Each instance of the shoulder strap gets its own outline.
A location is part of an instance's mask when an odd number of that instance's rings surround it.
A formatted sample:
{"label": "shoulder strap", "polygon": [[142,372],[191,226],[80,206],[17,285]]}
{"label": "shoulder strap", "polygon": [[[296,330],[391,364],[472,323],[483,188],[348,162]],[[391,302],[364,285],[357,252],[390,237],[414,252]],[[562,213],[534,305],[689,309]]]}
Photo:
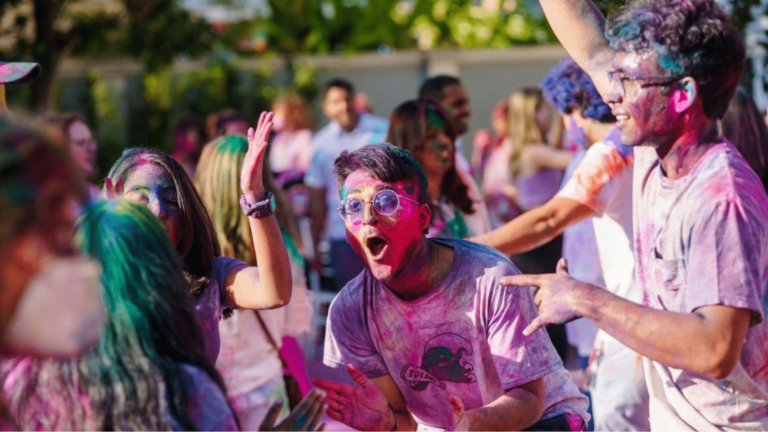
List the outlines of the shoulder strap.
{"label": "shoulder strap", "polygon": [[255,310],[254,309],[254,313],[268,340],[277,353],[280,359],[283,369],[289,369],[287,364],[280,351],[276,343],[260,315],[259,311]]}

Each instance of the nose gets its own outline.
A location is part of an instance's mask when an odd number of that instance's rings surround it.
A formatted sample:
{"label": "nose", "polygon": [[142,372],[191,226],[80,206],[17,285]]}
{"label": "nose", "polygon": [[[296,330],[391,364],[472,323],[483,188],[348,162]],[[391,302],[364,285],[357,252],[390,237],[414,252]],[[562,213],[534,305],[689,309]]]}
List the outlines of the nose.
{"label": "nose", "polygon": [[362,219],[362,223],[369,225],[374,224],[378,219],[378,215],[374,209],[372,202],[365,202],[364,205],[364,214]]}
{"label": "nose", "polygon": [[162,221],[165,222],[167,218],[167,213],[159,199],[153,198],[148,202],[148,207],[152,213]]}
{"label": "nose", "polygon": [[608,93],[604,98],[605,103],[610,105],[615,104],[620,104],[623,99],[623,89],[621,88],[621,84],[616,82],[612,80],[611,82],[610,89]]}

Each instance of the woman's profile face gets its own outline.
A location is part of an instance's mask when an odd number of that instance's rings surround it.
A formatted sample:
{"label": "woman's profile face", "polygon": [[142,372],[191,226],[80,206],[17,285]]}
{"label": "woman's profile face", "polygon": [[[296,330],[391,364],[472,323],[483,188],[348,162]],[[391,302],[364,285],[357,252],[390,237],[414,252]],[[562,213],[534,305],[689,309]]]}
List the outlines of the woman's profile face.
{"label": "woman's profile face", "polygon": [[97,147],[97,144],[89,127],[81,121],[75,121],[69,127],[67,132],[69,145],[74,159],[84,174],[86,178],[92,177],[95,172]]}
{"label": "woman's profile face", "polygon": [[537,125],[542,136],[545,140],[551,126],[553,118],[553,109],[548,103],[543,102],[540,107],[536,111],[535,116]]}
{"label": "woman's profile face", "polygon": [[450,139],[442,129],[429,129],[423,143],[422,148],[417,157],[423,168],[425,173],[429,177],[443,177],[453,165],[453,158],[454,146]]}
{"label": "woman's profile face", "polygon": [[145,160],[127,177],[124,187],[124,196],[128,199],[146,205],[152,213],[160,219],[164,226],[174,247],[178,246],[181,231],[180,227],[181,213],[176,188],[172,176],[160,166]]}

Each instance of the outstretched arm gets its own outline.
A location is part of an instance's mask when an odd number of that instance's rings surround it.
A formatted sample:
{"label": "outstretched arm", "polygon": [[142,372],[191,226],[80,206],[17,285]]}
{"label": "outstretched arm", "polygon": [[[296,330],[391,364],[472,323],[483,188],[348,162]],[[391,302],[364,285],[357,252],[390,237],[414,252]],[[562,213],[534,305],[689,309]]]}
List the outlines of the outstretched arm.
{"label": "outstretched arm", "polygon": [[486,234],[471,238],[472,241],[488,245],[497,249],[505,254],[515,254],[529,251],[550,241],[562,233],[565,228],[584,219],[596,215],[595,211],[589,207],[569,198],[555,197],[545,204],[523,214],[502,226]]}
{"label": "outstretched arm", "polygon": [[738,361],[751,316],[750,310],[718,305],[702,307],[691,313],[680,313],[654,309],[631,302],[593,285],[571,278],[567,271],[567,263],[562,258],[558,264],[557,274],[508,276],[502,279],[502,284],[539,287],[534,300],[539,309],[539,315],[523,333],[527,335],[547,324],[566,322],[581,315],[593,322],[600,328],[637,353],[664,365],[716,379],[723,379],[729,375]]}
{"label": "outstretched arm", "polygon": [[[287,250],[275,215],[262,218],[248,217],[254,245],[258,268],[253,267],[234,269],[226,277],[226,299],[229,305],[247,309],[268,309],[286,305],[290,301],[292,281]],[[272,127],[272,113],[265,113],[261,115],[256,131],[249,129],[248,134],[249,149],[244,159],[241,177],[241,187],[245,196],[249,203],[255,203],[264,199],[265,191],[262,181],[263,160],[269,134]]]}
{"label": "outstretched arm", "polygon": [[605,23],[605,18],[599,10],[591,0],[540,0],[541,5],[552,29],[559,40],[569,54],[590,76],[600,94],[605,98],[611,88],[607,73],[612,70],[613,50],[609,47],[608,42],[604,35]]}

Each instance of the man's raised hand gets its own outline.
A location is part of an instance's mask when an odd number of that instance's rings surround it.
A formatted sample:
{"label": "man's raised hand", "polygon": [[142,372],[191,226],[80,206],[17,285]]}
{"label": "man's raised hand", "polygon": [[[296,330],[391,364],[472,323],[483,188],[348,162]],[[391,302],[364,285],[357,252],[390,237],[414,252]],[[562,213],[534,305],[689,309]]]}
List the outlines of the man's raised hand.
{"label": "man's raised hand", "polygon": [[328,406],[327,415],[332,419],[338,421],[358,430],[369,431],[391,430],[395,423],[395,415],[389,408],[387,399],[375,384],[353,365],[349,364],[347,370],[355,385],[346,384],[322,379],[313,379],[312,383],[326,393],[325,401]]}

